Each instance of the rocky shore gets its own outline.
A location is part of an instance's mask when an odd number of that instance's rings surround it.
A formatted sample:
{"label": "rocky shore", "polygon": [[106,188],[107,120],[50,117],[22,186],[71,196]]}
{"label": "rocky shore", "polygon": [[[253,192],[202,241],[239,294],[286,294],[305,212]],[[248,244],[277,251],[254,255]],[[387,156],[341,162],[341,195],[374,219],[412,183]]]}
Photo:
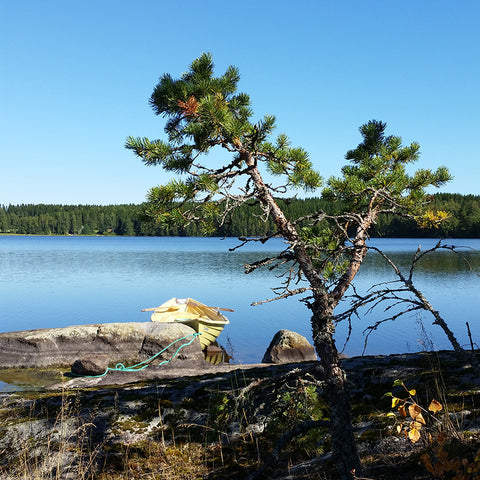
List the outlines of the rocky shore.
{"label": "rocky shore", "polygon": [[[13,376],[12,369],[24,378],[23,384],[34,386],[45,385],[44,381],[49,372],[61,371],[67,373],[60,384],[49,385],[49,389],[80,388],[107,385],[121,385],[164,378],[190,377],[208,373],[220,373],[275,364],[316,360],[315,350],[302,335],[286,330],[281,330],[275,335],[265,353],[262,364],[246,366],[224,363],[213,365],[206,361],[195,331],[190,327],[179,323],[135,322],[126,323],[100,324],[0,333],[0,379]],[[137,368],[128,368],[136,364]],[[68,376],[70,368],[73,374]]]}
{"label": "rocky shore", "polygon": [[[33,478],[120,480],[125,478],[206,479],[214,480],[255,478],[255,472],[262,470],[263,479],[329,479],[329,433],[320,423],[328,417],[328,409],[322,398],[322,377],[318,361],[294,362],[297,354],[302,361],[309,351],[305,344],[294,353],[300,339],[284,331],[270,346],[264,358],[287,363],[248,365],[226,364],[214,366],[205,361],[199,346],[192,342],[168,365],[150,367],[138,372],[114,371],[97,378],[72,376],[66,366],[86,350],[78,349],[79,337],[93,344],[90,354],[97,354],[99,347],[117,359],[136,361],[167,345],[169,340],[190,334],[187,330],[158,330],[149,322],[144,324],[101,327],[97,326],[74,327],[70,333],[76,342],[57,332],[34,331],[0,335],[0,358],[10,365],[32,365],[31,351],[36,350],[38,365],[34,368],[5,368],[0,371],[0,379],[13,375],[55,376],[42,389],[0,393],[0,479]],[[462,448],[453,452],[461,461],[472,462],[480,445],[480,380],[471,367],[458,361],[453,352],[424,352],[400,355],[355,357],[342,361],[350,382],[356,441],[368,476],[377,479],[432,478],[419,459],[434,443],[439,430],[432,424],[422,440],[414,444],[396,431],[391,402],[385,394],[393,391],[393,383],[399,379],[415,391],[420,406],[435,398],[444,405],[441,418],[442,435],[450,435]],[[121,332],[129,332],[130,342],[111,342]],[[299,431],[299,425],[319,423],[314,431]],[[63,367],[41,368],[47,357]],[[480,462],[469,464],[480,471]],[[405,394],[397,388],[397,395]]]}
{"label": "rocky shore", "polygon": [[[78,379],[67,379],[45,392],[0,393],[0,478],[11,479],[16,467],[41,469],[45,478],[79,478],[120,479],[118,470],[126,469],[132,474],[127,478],[144,478],[134,468],[148,473],[153,466],[143,464],[154,450],[166,463],[161,468],[174,468],[168,461],[172,454],[177,466],[181,454],[184,469],[193,471],[191,475],[151,478],[175,478],[244,479],[269,458],[276,441],[298,421],[328,415],[321,399],[322,383],[317,361],[286,364],[212,367],[212,372],[197,376],[172,366],[167,376],[154,368],[145,370],[141,376],[125,372],[114,372],[98,383],[80,384]],[[403,476],[406,463],[412,458],[418,471],[418,456],[424,444],[413,444],[395,432],[392,420],[387,415],[391,410],[390,399],[384,397],[397,379],[402,379],[409,387],[416,388],[421,403],[435,397],[449,405],[449,418],[468,444],[480,445],[480,381],[468,366],[459,363],[452,352],[439,352],[344,359],[344,365],[351,383],[352,400],[359,448],[371,478],[431,478],[427,476]],[[325,478],[311,472],[325,472],[328,467],[328,431],[320,429],[303,444],[292,442],[269,469],[266,478]],[[200,451],[204,457],[198,458],[193,454]]]}
{"label": "rocky shore", "polygon": [[[150,357],[165,349],[162,359],[171,359],[181,343],[188,343],[195,332],[188,326],[178,323],[138,322],[124,323],[96,324],[0,333],[0,369],[11,368],[36,368],[69,367],[74,361],[82,358],[102,355],[107,358],[109,364],[124,363],[135,363]],[[190,367],[200,366],[205,362],[198,339],[194,339],[180,351],[183,365]]]}

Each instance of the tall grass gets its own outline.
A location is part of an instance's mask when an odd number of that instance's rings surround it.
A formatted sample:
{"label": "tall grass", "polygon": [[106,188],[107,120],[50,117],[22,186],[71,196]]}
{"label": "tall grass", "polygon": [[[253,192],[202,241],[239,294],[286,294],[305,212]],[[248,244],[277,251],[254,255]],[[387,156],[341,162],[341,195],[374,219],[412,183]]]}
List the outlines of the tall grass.
{"label": "tall grass", "polygon": [[[160,385],[140,386],[93,391],[48,393],[30,399],[28,395],[13,397],[0,410],[0,480],[156,480],[196,480],[206,477],[210,480],[244,480],[260,469],[264,479],[280,474],[311,480],[335,478],[329,469],[330,440],[327,428],[304,430],[286,443],[281,443],[287,432],[299,431],[298,426],[328,421],[329,412],[312,369],[285,367],[285,371],[249,373],[245,371],[220,378],[203,378],[198,381],[177,380]],[[439,423],[431,430],[433,441],[426,440],[414,450],[402,450],[406,440],[397,444],[398,456],[387,458],[376,446],[378,442],[398,435],[384,419],[391,405],[380,398],[391,385],[374,383],[358,391],[352,399],[358,427],[359,444],[367,469],[364,476],[377,479],[409,478],[404,466],[397,469],[396,461],[409,462],[408,455],[413,455],[408,467],[419,478],[429,478],[419,454],[430,452],[428,458],[434,466],[438,454],[454,455],[459,446],[464,449],[469,468],[480,469],[480,462],[474,463],[480,435],[474,432],[465,432],[473,415],[479,415],[480,391],[465,392],[452,372],[444,372],[439,359],[433,356],[418,368],[419,375],[405,379],[405,383],[418,390],[420,405],[434,397],[445,406]],[[378,401],[372,405],[374,392],[376,388]],[[439,437],[443,441],[441,450],[437,448]],[[405,371],[412,375],[410,365]],[[368,377],[360,375],[361,382]]]}

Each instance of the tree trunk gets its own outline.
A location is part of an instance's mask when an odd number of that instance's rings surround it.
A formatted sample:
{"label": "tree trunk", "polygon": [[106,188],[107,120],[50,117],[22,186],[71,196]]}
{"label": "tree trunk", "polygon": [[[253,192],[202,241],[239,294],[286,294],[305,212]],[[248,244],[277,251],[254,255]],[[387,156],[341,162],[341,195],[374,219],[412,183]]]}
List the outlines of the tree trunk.
{"label": "tree trunk", "polygon": [[335,325],[333,319],[333,307],[323,305],[325,301],[320,302],[316,299],[311,306],[313,314],[311,319],[314,345],[325,373],[325,392],[331,412],[330,419],[330,429],[332,444],[332,455],[336,463],[338,471],[338,478],[342,480],[353,479],[352,470],[357,474],[361,474],[361,466],[355,442],[353,431],[351,406],[348,385],[346,375],[341,366],[339,356],[335,344],[334,337]]}
{"label": "tree trunk", "polygon": [[249,174],[255,184],[257,198],[270,209],[270,213],[279,231],[293,246],[295,258],[308,281],[314,293],[315,300],[310,307],[313,313],[311,321],[315,348],[325,372],[326,382],[325,392],[331,412],[330,428],[332,440],[332,451],[338,470],[338,479],[347,480],[354,478],[350,471],[355,470],[358,474],[361,467],[353,433],[351,409],[348,387],[345,373],[341,368],[338,354],[333,337],[335,330],[335,325],[333,319],[333,309],[344,294],[358,270],[366,253],[364,246],[366,229],[372,220],[368,217],[368,224],[358,227],[357,238],[349,268],[339,281],[339,285],[331,295],[327,291],[323,278],[317,271],[302,242],[300,242],[297,230],[285,216],[284,212],[280,209],[257,169],[254,159],[248,152],[243,151],[242,158],[250,168]]}

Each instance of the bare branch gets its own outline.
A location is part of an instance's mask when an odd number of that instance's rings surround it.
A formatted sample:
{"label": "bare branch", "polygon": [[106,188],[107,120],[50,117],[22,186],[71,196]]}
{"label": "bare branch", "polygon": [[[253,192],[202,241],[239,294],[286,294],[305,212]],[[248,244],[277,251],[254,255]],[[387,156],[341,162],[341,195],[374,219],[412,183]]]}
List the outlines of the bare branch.
{"label": "bare branch", "polygon": [[286,298],[303,293],[307,291],[312,291],[312,287],[304,287],[293,290],[287,289],[285,293],[276,297],[265,300],[255,302],[251,303],[251,306],[255,306],[263,304],[282,299]]}
{"label": "bare branch", "polygon": [[[251,242],[260,242],[263,244],[265,243],[272,238],[273,238],[277,235],[273,234],[272,235],[260,237],[239,237],[238,240],[242,242],[241,244],[236,246],[229,249],[229,251],[234,251],[242,247],[248,243]],[[275,258],[277,257],[273,257],[271,258]]]}
{"label": "bare branch", "polygon": [[370,334],[374,332],[382,324],[388,322],[392,322],[405,315],[422,309],[422,306],[415,306],[410,308],[384,319],[378,321],[373,325],[366,328],[364,331],[364,334],[367,330],[368,332],[365,337],[364,348],[362,354],[364,353],[367,347],[368,337],[369,339]]}
{"label": "bare branch", "polygon": [[364,352],[367,345],[369,335],[382,324],[388,321],[393,321],[406,314],[418,311],[427,311],[435,318],[433,324],[441,327],[451,344],[459,359],[471,363],[474,368],[478,370],[475,358],[467,353],[461,346],[446,322],[437,310],[431,304],[420,290],[413,284],[413,276],[419,261],[426,255],[441,249],[447,250],[459,255],[471,269],[470,262],[458,251],[458,247],[442,244],[442,239],[433,247],[421,252],[421,245],[419,245],[411,261],[408,277],[404,275],[392,259],[379,249],[375,247],[367,247],[379,253],[396,274],[399,280],[392,282],[385,282],[385,284],[400,282],[403,286],[395,289],[387,288],[376,290],[364,296],[354,294],[351,308],[337,316],[338,321],[346,318],[351,319],[352,315],[357,315],[358,308],[370,305],[366,313],[370,313],[383,302],[389,303],[383,312],[387,312],[402,304],[411,304],[409,308],[378,321],[373,325],[366,328],[364,332],[368,331],[365,341]]}

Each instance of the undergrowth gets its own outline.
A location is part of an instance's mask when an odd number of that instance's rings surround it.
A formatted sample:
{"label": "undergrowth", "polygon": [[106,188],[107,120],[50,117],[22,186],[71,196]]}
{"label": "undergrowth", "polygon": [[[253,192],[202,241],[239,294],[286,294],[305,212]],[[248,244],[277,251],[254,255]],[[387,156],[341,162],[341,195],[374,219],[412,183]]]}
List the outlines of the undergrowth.
{"label": "undergrowth", "polygon": [[[321,394],[321,384],[312,372],[306,368],[288,370],[280,376],[235,374],[220,381],[199,382],[189,395],[175,397],[175,392],[186,390],[167,386],[151,386],[94,392],[75,392],[40,395],[35,399],[25,396],[0,408],[0,479],[5,480],[138,480],[142,479],[187,480],[244,480],[259,470],[266,479],[274,478],[281,472],[293,479],[326,480],[335,478],[330,457],[330,439],[327,425],[329,410]],[[457,377],[446,376],[436,364],[429,369],[422,366],[419,375],[396,381],[387,401],[378,395],[374,401],[364,399],[374,391],[376,395],[384,386],[375,382],[373,390],[362,390],[353,397],[358,444],[364,466],[363,478],[378,480],[421,479],[480,480],[480,440],[477,427],[469,430],[478,416],[480,396],[475,386],[462,390]],[[287,433],[316,421],[316,428],[301,430],[287,442],[279,446]],[[380,444],[392,445],[388,453],[380,448]]]}

